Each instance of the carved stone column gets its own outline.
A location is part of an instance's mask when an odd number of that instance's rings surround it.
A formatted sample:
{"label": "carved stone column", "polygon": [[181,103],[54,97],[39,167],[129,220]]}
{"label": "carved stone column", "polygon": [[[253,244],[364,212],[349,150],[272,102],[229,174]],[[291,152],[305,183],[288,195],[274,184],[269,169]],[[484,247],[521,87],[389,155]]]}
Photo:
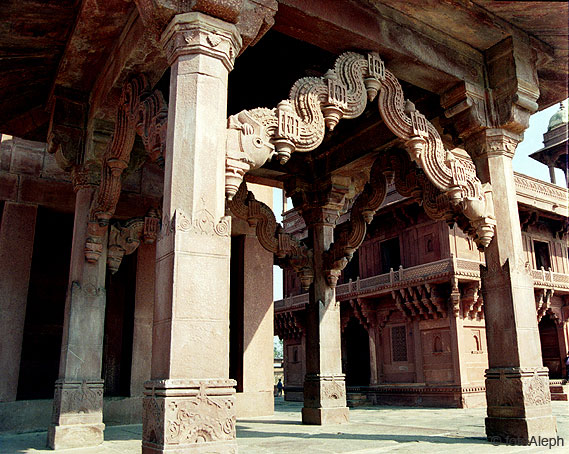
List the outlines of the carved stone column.
{"label": "carved stone column", "polygon": [[343,208],[347,186],[333,184],[328,188],[324,189],[315,196],[310,204],[300,208],[309,231],[309,235],[313,241],[314,263],[314,281],[309,290],[309,303],[306,309],[306,373],[304,385],[304,406],[302,410],[302,421],[306,424],[331,424],[348,422],[349,417],[346,402],[345,376],[342,372],[341,349],[340,303],[335,299],[335,283],[339,275],[331,276],[326,273],[325,254],[329,249],[334,240],[334,229],[340,209]]}
{"label": "carved stone column", "polygon": [[54,449],[95,446],[103,442],[103,382],[101,375],[106,294],[105,289],[106,257],[106,239],[102,251],[102,260],[94,264],[86,263],[84,256],[84,250],[90,205],[96,189],[93,183],[94,175],[79,167],[75,167],[73,173],[76,196],[74,225],[68,289],[65,304],[63,336],[58,380],[55,385],[52,422],[49,428],[48,437],[48,445]]}
{"label": "carved stone column", "polygon": [[162,41],[171,69],[165,168],[162,230],[157,243],[156,266],[156,298],[154,311],[151,380],[147,382],[143,407],[142,453],[186,452],[233,453],[237,451],[235,436],[235,382],[229,379],[229,317],[230,217],[225,215],[225,154],[227,87],[228,74],[242,42],[233,25],[199,13],[177,15],[162,34]]}
{"label": "carved stone column", "polygon": [[491,182],[494,193],[494,208],[496,219],[496,235],[485,251],[486,267],[481,274],[484,299],[489,365],[486,375],[488,414],[486,421],[486,432],[489,439],[506,441],[510,438],[529,440],[533,436],[550,437],[556,434],[556,425],[551,410],[548,371],[542,364],[539,335],[536,317],[533,284],[523,249],[512,164],[515,149],[521,137],[502,129],[487,129],[468,138],[465,145],[475,162],[478,175],[482,182]]}
{"label": "carved stone column", "polygon": [[0,370],[2,370],[2,379],[0,383],[0,402],[16,401],[25,318],[36,223],[37,206],[6,202],[1,216],[0,237],[0,280],[1,284],[0,299],[0,331],[2,335],[2,348],[0,348]]}
{"label": "carved stone column", "polygon": [[131,396],[143,396],[144,382],[150,378],[152,343],[153,316],[155,293],[155,278],[156,244],[141,244],[138,249],[137,258],[137,263],[134,318],[132,360],[130,390]]}
{"label": "carved stone column", "polygon": [[[242,417],[263,416],[272,415],[274,411],[274,372],[273,357],[274,313],[272,291],[273,255],[263,248],[254,234],[243,235],[243,332],[238,334],[242,337],[243,353],[242,392],[237,393],[237,416]],[[272,187],[270,192],[272,196]]]}

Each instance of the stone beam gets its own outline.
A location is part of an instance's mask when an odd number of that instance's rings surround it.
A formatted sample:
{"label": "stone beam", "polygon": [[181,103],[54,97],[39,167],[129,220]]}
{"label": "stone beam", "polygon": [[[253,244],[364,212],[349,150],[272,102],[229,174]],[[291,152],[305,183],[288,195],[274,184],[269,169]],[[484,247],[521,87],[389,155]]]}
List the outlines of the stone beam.
{"label": "stone beam", "polygon": [[356,48],[360,49],[377,50],[387,61],[391,70],[400,78],[424,89],[441,94],[462,79],[475,84],[483,84],[483,57],[482,53],[463,43],[440,32],[435,37],[416,32],[417,24],[409,18],[391,11],[390,14],[369,10],[359,5],[338,1],[319,0],[308,2],[301,0],[284,0],[279,2],[279,10],[276,17],[275,30],[318,46],[336,54]]}

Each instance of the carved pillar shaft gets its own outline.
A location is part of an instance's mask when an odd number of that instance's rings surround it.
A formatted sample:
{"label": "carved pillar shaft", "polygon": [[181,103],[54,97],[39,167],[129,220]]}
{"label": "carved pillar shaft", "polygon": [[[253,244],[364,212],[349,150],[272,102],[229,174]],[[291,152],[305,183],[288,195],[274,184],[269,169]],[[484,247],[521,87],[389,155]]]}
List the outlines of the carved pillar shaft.
{"label": "carved pillar shaft", "polygon": [[76,187],[75,213],[69,279],[65,307],[62,346],[58,379],[55,385],[52,422],[48,434],[48,445],[54,449],[95,446],[103,442],[103,433],[104,425],[102,421],[103,399],[103,382],[101,376],[106,296],[105,291],[106,256],[106,238],[103,244],[101,261],[92,264],[85,261],[83,251],[87,234],[87,228],[90,204],[96,189],[89,184]]}
{"label": "carved pillar shaft", "polygon": [[373,325],[368,328],[369,345],[370,367],[370,384],[371,386],[379,384],[378,375],[377,352],[377,344],[376,346],[377,337],[376,333],[377,331],[377,327]]}
{"label": "carved pillar shaft", "polygon": [[515,437],[529,440],[533,436],[553,436],[556,431],[555,419],[551,415],[551,408],[547,369],[543,367],[535,308],[533,282],[527,268],[523,249],[512,164],[515,149],[520,138],[503,129],[487,129],[475,137],[470,137],[466,143],[468,151],[474,158],[478,175],[482,182],[491,182],[494,193],[494,208],[496,219],[496,235],[485,251],[486,267],[481,274],[484,299],[489,365],[486,375],[488,414],[486,421],[486,433],[489,438],[496,437],[503,440]]}
{"label": "carved pillar shaft", "polygon": [[329,249],[334,239],[334,223],[337,217],[337,210],[316,207],[306,216],[309,233],[313,239],[314,263],[314,281],[310,288],[307,310],[306,345],[306,375],[304,385],[304,406],[302,410],[302,421],[307,424],[320,424],[348,422],[348,410],[346,403],[345,377],[342,373],[341,350],[340,306],[335,297],[335,289],[329,285],[325,269],[324,253]]}
{"label": "carved pillar shaft", "polygon": [[142,396],[144,388],[144,382],[150,378],[150,367],[152,347],[152,332],[155,291],[155,272],[156,250],[155,244],[143,244],[139,245],[137,256],[137,263],[134,318],[132,359],[130,388],[131,396]]}
{"label": "carved pillar shaft", "polygon": [[154,311],[151,380],[147,382],[143,407],[143,453],[188,452],[235,453],[235,382],[229,379],[229,313],[230,217],[225,217],[225,141],[228,74],[241,44],[235,26],[199,13],[188,13],[176,16],[162,35],[162,40],[171,68],[164,188],[164,216],[162,230],[157,243],[156,266],[156,298]]}
{"label": "carved pillar shaft", "polygon": [[28,291],[34,241],[37,209],[35,205],[25,205],[6,202],[1,216],[0,237],[0,280],[1,284],[0,299],[0,331],[2,335],[2,347],[0,351],[0,370],[2,370],[2,379],[0,383],[0,402],[15,401],[17,393]]}

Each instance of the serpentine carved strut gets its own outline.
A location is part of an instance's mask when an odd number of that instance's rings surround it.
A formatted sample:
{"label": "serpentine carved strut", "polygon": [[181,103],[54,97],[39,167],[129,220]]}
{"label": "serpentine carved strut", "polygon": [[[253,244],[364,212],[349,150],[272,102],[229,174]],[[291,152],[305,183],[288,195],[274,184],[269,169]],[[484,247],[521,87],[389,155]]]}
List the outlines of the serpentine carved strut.
{"label": "serpentine carved strut", "polygon": [[228,202],[228,207],[235,216],[248,222],[251,227],[255,227],[257,237],[261,245],[268,251],[274,254],[277,264],[282,267],[291,267],[298,273],[303,290],[307,290],[312,282],[314,277],[312,255],[312,251],[291,235],[284,232],[280,224],[278,224],[270,207],[254,198],[253,193],[247,190],[246,183],[242,182],[235,196]]}
{"label": "serpentine carved strut", "polygon": [[466,230],[480,247],[486,247],[494,236],[495,224],[490,185],[482,185],[470,160],[456,158],[451,151],[445,149],[437,130],[409,101],[405,101],[401,86],[393,74],[386,69],[383,62],[376,53],[369,53],[367,57],[351,52],[346,52],[338,57],[333,68],[322,77],[307,77],[299,79],[292,87],[288,99],[282,101],[273,109],[260,108],[244,111],[228,119],[226,159],[226,194],[229,201],[236,193],[246,172],[260,167],[275,156],[285,165],[293,152],[307,152],[316,148],[322,143],[326,128],[332,130],[341,118],[355,118],[362,114],[368,101],[378,98],[378,106],[381,117],[390,130],[401,140],[408,154],[421,170],[430,183],[428,197],[442,197],[449,202],[449,213],[455,214],[455,207],[464,215],[468,225]]}
{"label": "serpentine carved strut", "polygon": [[113,134],[102,159],[101,182],[90,209],[88,228],[88,235],[85,246],[85,259],[91,263],[97,262],[102,252],[104,236],[109,226],[110,219],[114,215],[121,191],[121,178],[123,173],[128,166],[135,139],[137,132],[141,137],[149,160],[155,161],[164,155],[166,141],[167,119],[168,107],[161,92],[157,90],[151,93],[147,78],[141,74],[129,80],[124,86],[122,91]]}

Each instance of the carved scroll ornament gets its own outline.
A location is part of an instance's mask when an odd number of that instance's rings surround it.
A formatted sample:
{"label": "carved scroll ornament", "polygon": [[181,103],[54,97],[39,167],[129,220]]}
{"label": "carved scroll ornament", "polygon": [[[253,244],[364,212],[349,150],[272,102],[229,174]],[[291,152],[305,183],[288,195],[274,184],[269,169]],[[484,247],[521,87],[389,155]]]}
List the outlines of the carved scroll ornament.
{"label": "carved scroll ornament", "polygon": [[140,135],[144,144],[148,158],[155,161],[164,154],[167,123],[167,106],[161,93],[157,90],[151,93],[146,76],[138,75],[127,82],[123,88],[117,113],[114,132],[102,159],[101,182],[90,209],[88,229],[88,236],[85,246],[85,256],[87,261],[93,263],[97,261],[101,255],[103,239],[116,208],[121,192],[121,178],[124,171],[128,166],[136,134]]}
{"label": "carved scroll ornament", "polygon": [[312,256],[312,251],[291,235],[283,231],[282,227],[278,224],[272,211],[267,205],[255,199],[253,193],[247,190],[246,183],[242,182],[237,193],[227,205],[235,216],[248,222],[250,226],[255,227],[257,237],[261,245],[268,251],[275,255],[279,266],[284,267],[290,266],[298,273],[303,290],[307,290],[313,281],[314,276]]}
{"label": "carved scroll ornament", "polygon": [[362,114],[368,101],[378,97],[379,112],[386,125],[403,143],[410,157],[422,170],[429,181],[448,198],[449,202],[463,213],[471,226],[470,232],[480,246],[486,247],[493,237],[495,225],[490,185],[483,186],[476,176],[474,169],[454,157],[450,151],[446,150],[436,129],[409,101],[405,101],[401,86],[376,53],[371,53],[366,57],[350,51],[338,56],[334,67],[322,77],[307,77],[299,79],[292,87],[288,99],[281,102],[273,109],[259,108],[241,112],[229,118],[228,125],[226,161],[226,194],[230,201],[237,191],[246,172],[259,167],[275,156],[283,164],[287,162],[293,152],[307,152],[316,148],[322,143],[326,127],[331,131],[342,118],[355,118]]}

